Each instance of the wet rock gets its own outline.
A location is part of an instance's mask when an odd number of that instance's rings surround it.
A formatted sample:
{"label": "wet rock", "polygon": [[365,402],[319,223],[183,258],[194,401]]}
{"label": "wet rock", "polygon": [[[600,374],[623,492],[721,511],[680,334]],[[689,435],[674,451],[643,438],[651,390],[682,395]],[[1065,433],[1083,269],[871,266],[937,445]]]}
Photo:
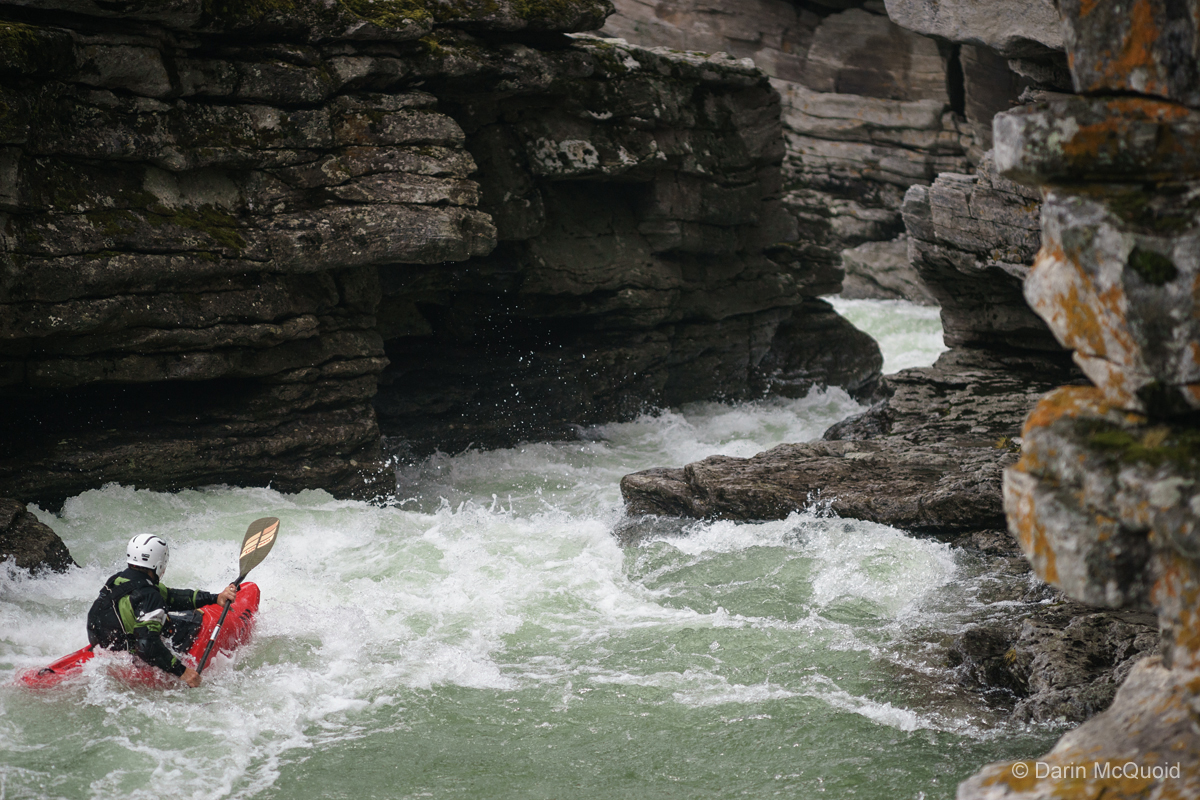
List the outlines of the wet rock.
{"label": "wet rock", "polygon": [[1156,657],[1139,660],[1117,692],[1110,708],[1062,737],[1050,753],[1035,759],[992,763],[958,787],[959,798],[1027,798],[1120,796],[1125,797],[1190,797],[1200,793],[1200,738],[1194,720],[1200,709],[1200,700],[1196,688],[1200,672],[1165,668]]}
{"label": "wet rock", "polygon": [[923,283],[908,259],[908,242],[902,237],[888,242],[868,242],[842,252],[842,262],[845,274],[841,296],[850,299],[903,299],[923,305],[936,305],[936,300]]}
{"label": "wet rock", "polygon": [[[735,58],[645,49],[566,33],[597,27],[611,8],[605,2],[257,5],[178,2],[153,9],[73,0],[27,0],[26,9],[69,11],[43,23],[11,24],[0,48],[0,222],[0,435],[13,444],[0,458],[3,493],[48,504],[110,480],[163,490],[226,481],[374,496],[391,490],[378,446],[381,432],[406,440],[409,453],[573,435],[575,425],[626,418],[652,404],[805,389],[832,382],[869,394],[878,378],[878,350],[815,298],[838,287],[837,268],[808,261],[781,201],[779,99],[762,73]],[[834,351],[815,346],[826,334],[840,337]],[[134,23],[115,33],[111,17]]]}
{"label": "wet rock", "polygon": [[[882,363],[875,346],[816,297],[837,288],[841,273],[809,264],[795,242],[795,226],[778,202],[781,147],[777,96],[758,70],[735,58],[637,48],[618,41],[581,38],[572,48],[551,53],[524,52],[516,63],[469,41],[443,38],[439,58],[485,81],[503,73],[505,106],[473,86],[434,77],[425,84],[464,127],[467,147],[483,168],[480,206],[496,220],[499,248],[450,270],[437,267],[383,275],[384,317],[404,323],[388,330],[385,346],[392,365],[381,378],[376,405],[385,435],[410,439],[414,452],[513,443],[524,439],[573,437],[578,425],[630,417],[648,405],[755,396],[765,391],[802,394],[815,384],[834,384],[869,393]],[[838,347],[817,347],[827,337],[836,337]]]}
{"label": "wet rock", "polygon": [[981,355],[951,351],[932,368],[906,370],[886,378],[893,395],[861,416],[835,426],[822,442],[782,445],[748,459],[716,456],[675,469],[653,469],[624,477],[621,486],[629,514],[657,514],[738,519],[777,519],[818,503],[843,516],[874,521],[918,532],[954,536],[969,531],[997,527],[1003,518],[1000,485],[1003,468],[1017,461],[1015,438],[1022,418],[1039,393],[1068,372],[1060,365],[1034,360],[1024,366],[1016,358],[1007,364]]}
{"label": "wet rock", "polygon": [[11,560],[18,567],[35,573],[44,570],[63,572],[75,564],[66,546],[50,527],[41,522],[27,510],[25,504],[9,498],[0,498],[0,562]]}
{"label": "wet rock", "polygon": [[1009,626],[985,625],[970,629],[955,639],[950,652],[951,662],[965,684],[984,691],[1012,708],[1015,718],[1025,721],[1058,721],[1081,722],[1108,708],[1119,686],[1140,659],[1157,654],[1159,637],[1153,613],[1103,612],[1079,603],[1061,601],[1054,603]]}

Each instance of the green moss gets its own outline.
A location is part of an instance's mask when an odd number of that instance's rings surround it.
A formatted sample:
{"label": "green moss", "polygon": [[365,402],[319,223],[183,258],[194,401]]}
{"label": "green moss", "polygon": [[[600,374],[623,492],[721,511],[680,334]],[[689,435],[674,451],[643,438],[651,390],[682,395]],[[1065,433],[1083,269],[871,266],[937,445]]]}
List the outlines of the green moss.
{"label": "green moss", "polygon": [[28,25],[10,22],[0,22],[0,66],[6,67],[11,65],[16,66],[27,62],[36,56],[41,40],[34,28]]}
{"label": "green moss", "polygon": [[424,0],[338,0],[337,4],[326,7],[304,3],[302,7],[294,0],[204,0],[202,8],[206,17],[226,26],[240,26],[251,25],[261,22],[271,14],[292,13],[298,16],[303,12],[314,14],[319,18],[335,19],[339,15],[361,19],[383,28],[400,28],[412,21],[424,21],[433,18]]}
{"label": "green moss", "polygon": [[1127,266],[1152,285],[1160,286],[1178,277],[1178,271],[1172,260],[1168,257],[1156,252],[1135,247],[1130,254],[1127,261]]}
{"label": "green moss", "polygon": [[1101,421],[1082,422],[1087,443],[1093,449],[1122,464],[1144,464],[1154,467],[1170,464],[1183,469],[1191,469],[1200,466],[1200,429],[1161,425],[1140,429],[1126,429]]}
{"label": "green moss", "polygon": [[234,216],[211,205],[207,204],[197,208],[168,209],[159,205],[147,215],[147,220],[156,227],[169,224],[201,231],[215,241],[227,248],[238,251],[243,250],[247,243],[240,233]]}
{"label": "green moss", "polygon": [[339,0],[339,4],[349,12],[381,28],[402,28],[408,21],[427,21],[433,17],[424,0]]}
{"label": "green moss", "polygon": [[83,215],[94,228],[98,229],[104,236],[111,238],[131,234],[136,230],[137,218],[132,212],[126,209],[103,209],[88,212]]}
{"label": "green moss", "polygon": [[448,52],[437,36],[431,34],[422,37],[418,40],[427,55],[437,58],[443,58]]}
{"label": "green moss", "polygon": [[112,238],[131,235],[136,232],[141,221],[153,227],[169,225],[200,231],[222,246],[239,251],[246,247],[246,242],[240,233],[234,216],[211,205],[205,205],[198,208],[173,209],[153,202],[142,205],[146,210],[142,216],[126,208],[96,210],[87,212],[83,216],[106,237]]}
{"label": "green moss", "polygon": [[524,19],[559,19],[567,15],[573,15],[579,4],[574,0],[514,0],[513,9],[518,17]]}
{"label": "green moss", "polygon": [[[1195,221],[1195,203],[1181,204],[1172,200],[1180,193],[1170,187],[1155,187],[1153,192],[1138,190],[1105,196],[1104,201],[1109,210],[1126,223],[1149,232],[1164,234],[1177,233],[1193,225]],[[1164,199],[1170,204],[1165,208],[1157,207]]]}

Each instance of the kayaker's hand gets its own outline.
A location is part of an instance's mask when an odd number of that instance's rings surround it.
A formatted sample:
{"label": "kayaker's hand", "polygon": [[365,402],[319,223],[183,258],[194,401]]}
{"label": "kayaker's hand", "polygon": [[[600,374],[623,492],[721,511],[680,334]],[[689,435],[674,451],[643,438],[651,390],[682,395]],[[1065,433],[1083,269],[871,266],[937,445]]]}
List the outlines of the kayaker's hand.
{"label": "kayaker's hand", "polygon": [[188,686],[192,688],[198,688],[201,684],[202,676],[197,672],[190,668],[185,668],[185,672],[180,676],[182,681]]}
{"label": "kayaker's hand", "polygon": [[234,599],[238,588],[233,584],[229,584],[218,596],[217,601],[220,605],[224,606],[234,601]]}

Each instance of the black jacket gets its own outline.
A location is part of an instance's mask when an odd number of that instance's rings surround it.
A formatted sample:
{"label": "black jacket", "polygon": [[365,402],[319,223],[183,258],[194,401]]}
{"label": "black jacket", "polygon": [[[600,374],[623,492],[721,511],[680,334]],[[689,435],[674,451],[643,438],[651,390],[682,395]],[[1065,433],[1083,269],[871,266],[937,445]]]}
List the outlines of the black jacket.
{"label": "black jacket", "polygon": [[162,635],[170,633],[171,622],[167,612],[195,609],[216,602],[218,596],[204,591],[169,589],[142,571],[129,567],[108,579],[88,613],[87,628],[90,643],[108,649],[130,650],[144,661],[176,676],[183,675],[186,666],[167,648]]}

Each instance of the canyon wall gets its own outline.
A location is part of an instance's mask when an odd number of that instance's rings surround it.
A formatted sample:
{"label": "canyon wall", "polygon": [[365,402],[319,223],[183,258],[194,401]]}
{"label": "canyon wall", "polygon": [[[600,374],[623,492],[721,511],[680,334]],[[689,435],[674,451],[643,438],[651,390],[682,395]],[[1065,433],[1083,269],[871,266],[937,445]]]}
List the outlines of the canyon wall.
{"label": "canyon wall", "polygon": [[1041,188],[1043,242],[1024,290],[1030,305],[1044,318],[1090,380],[1091,386],[1065,387],[1043,397],[1025,422],[1021,459],[1005,474],[1004,499],[1010,528],[1038,575],[1080,601],[1113,609],[1150,609],[1156,614],[1162,637],[1161,656],[1138,663],[1107,711],[1063,737],[1050,753],[1039,758],[990,765],[960,787],[959,798],[1042,797],[1200,797],[1200,435],[1200,240],[1198,135],[1200,131],[1200,17],[1194,7],[1156,0],[1137,0],[1127,7],[1063,0],[1059,4],[1075,88],[1085,96],[1061,98],[1001,115],[995,120],[996,164],[1002,175]]}
{"label": "canyon wall", "polygon": [[[627,476],[622,485],[630,512],[742,518],[781,518],[821,494],[836,512],[924,532],[952,535],[1005,525],[1000,493],[1003,469],[1015,462],[1022,419],[1042,392],[1077,377],[1068,355],[1024,299],[1021,289],[1040,243],[1038,191],[999,176],[990,148],[993,115],[1069,87],[1055,10],[1040,0],[1004,3],[979,13],[920,3],[824,2],[737,4],[621,1],[604,29],[658,41],[674,36],[681,45],[723,45],[763,62],[784,100],[786,200],[815,259],[829,259],[840,249],[845,262],[902,262],[912,268],[911,284],[940,305],[946,344],[952,349],[933,366],[886,377],[885,398],[863,416],[832,427],[822,443],[786,445],[751,459],[713,458],[690,465]],[[795,198],[810,197],[832,232],[852,230],[845,213],[870,207],[884,226],[850,235],[812,237],[811,216]],[[835,161],[816,156],[835,152],[850,160]],[[903,228],[903,239],[881,241]]]}
{"label": "canyon wall", "polygon": [[[1189,183],[1195,146],[1190,98],[1195,20],[1170,9],[1136,3],[1134,19],[1067,8],[1061,27],[1057,8],[1037,0],[983,4],[888,2],[892,21],[958,49],[965,71],[972,172],[949,172],[907,188],[901,208],[911,264],[939,305],[949,351],[932,367],[886,376],[890,396],[863,415],[832,427],[821,442],[783,445],[749,459],[720,457],[628,475],[621,484],[629,512],[740,519],[782,518],[818,498],[836,513],[990,547],[1007,519],[1040,576],[1073,598],[1012,628],[970,630],[952,646],[968,682],[1016,694],[1016,713],[1024,718],[1084,720],[1113,703],[1118,683],[1131,672],[1154,686],[1177,685],[1188,673],[1144,675],[1158,650],[1154,612],[1167,635],[1163,662],[1173,663],[1172,641],[1193,641],[1196,629],[1193,531],[1194,425],[1195,291],[1191,282],[1193,191]],[[1006,102],[985,140],[978,129],[993,120],[968,100],[989,86]],[[1144,691],[1115,705],[1115,718],[1148,699]],[[1140,93],[1175,99],[1174,107],[1118,95]],[[1160,730],[1120,752],[1144,752]],[[995,66],[990,84],[970,63]],[[1041,395],[1063,383],[1074,384],[1042,400]],[[1192,701],[1170,700],[1174,714]],[[1083,100],[1075,92],[1113,95]],[[986,773],[993,786],[1004,767]]]}
{"label": "canyon wall", "polygon": [[942,173],[969,174],[991,146],[991,116],[1015,103],[1024,91],[1068,90],[1070,84],[1053,10],[1047,3],[1012,3],[965,13],[954,3],[939,12],[938,4],[884,3],[877,0],[758,0],[748,3],[705,0],[683,3],[670,0],[616,0],[617,13],[609,18],[602,32],[637,43],[711,52],[720,50],[751,59],[770,75],[781,96],[786,148],[783,202],[796,218],[809,259],[847,266],[846,296],[904,297],[925,303],[934,299],[911,273],[898,277],[904,268],[905,192],[913,185],[928,186]]}
{"label": "canyon wall", "polygon": [[612,8],[602,0],[553,3],[289,2],[245,5],[189,0],[154,5],[63,0],[0,3],[0,495],[47,504],[110,481],[158,489],[225,483],[372,497],[395,488],[385,458],[575,434],[573,426],[629,417],[648,405],[803,391],[819,382],[870,394],[879,375],[879,349],[817,297],[838,290],[840,270],[808,260],[782,199],[779,96],[753,64],[728,57],[654,51],[566,34],[598,28]]}

